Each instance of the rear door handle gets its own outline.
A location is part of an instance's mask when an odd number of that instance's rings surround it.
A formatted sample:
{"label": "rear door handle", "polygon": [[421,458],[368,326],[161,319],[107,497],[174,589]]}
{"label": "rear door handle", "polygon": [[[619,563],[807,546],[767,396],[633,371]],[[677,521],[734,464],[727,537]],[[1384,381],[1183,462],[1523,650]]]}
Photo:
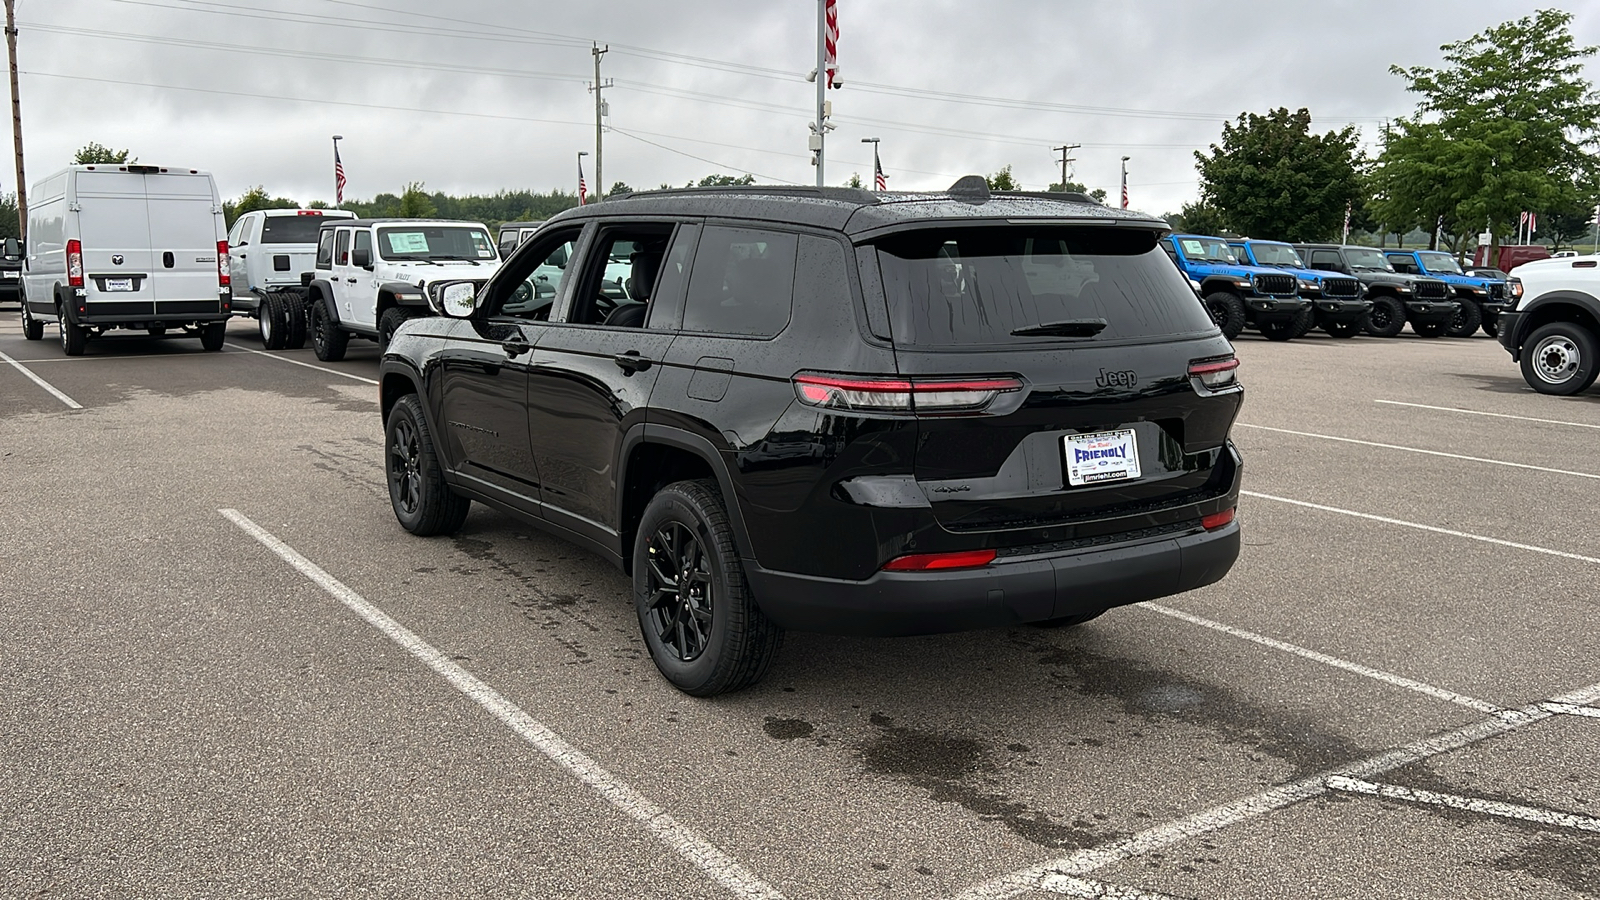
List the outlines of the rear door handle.
{"label": "rear door handle", "polygon": [[357,283],[357,278],[346,278],[347,283],[353,284]]}
{"label": "rear door handle", "polygon": [[514,358],[525,353],[530,352],[533,348],[532,344],[520,338],[515,338],[504,341],[501,345],[504,350],[510,357]]}
{"label": "rear door handle", "polygon": [[646,370],[652,365],[652,360],[641,356],[637,350],[616,354],[613,358],[614,362],[622,369],[629,374]]}

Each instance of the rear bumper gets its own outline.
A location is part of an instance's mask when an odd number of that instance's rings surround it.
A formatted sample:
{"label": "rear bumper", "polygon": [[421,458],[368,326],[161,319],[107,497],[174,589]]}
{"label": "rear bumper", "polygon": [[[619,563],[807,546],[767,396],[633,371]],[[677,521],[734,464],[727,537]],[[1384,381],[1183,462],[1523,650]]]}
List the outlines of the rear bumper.
{"label": "rear bumper", "polygon": [[1095,611],[1176,594],[1217,582],[1228,572],[1240,553],[1240,528],[1237,520],[1221,529],[1085,552],[998,562],[980,569],[914,573],[880,572],[861,582],[769,571],[746,560],[746,574],[757,603],[768,617],[788,629],[836,634],[888,636],[927,634],[1008,626]]}
{"label": "rear bumper", "polygon": [[231,318],[230,300],[214,298],[203,300],[135,301],[89,301],[84,312],[69,308],[69,317],[77,325],[90,327],[135,324],[177,324],[225,321]]}

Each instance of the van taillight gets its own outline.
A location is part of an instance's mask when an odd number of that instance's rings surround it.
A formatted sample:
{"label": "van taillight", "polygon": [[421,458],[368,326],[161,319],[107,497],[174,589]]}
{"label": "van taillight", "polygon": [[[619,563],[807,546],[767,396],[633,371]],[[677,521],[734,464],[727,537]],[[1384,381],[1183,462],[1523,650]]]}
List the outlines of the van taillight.
{"label": "van taillight", "polygon": [[217,266],[219,285],[226,288],[231,285],[229,245],[227,240],[219,240],[217,244]]}
{"label": "van taillight", "polygon": [[1001,394],[1022,390],[1023,382],[1015,377],[980,378],[944,378],[860,377],[811,374],[800,374],[792,378],[798,399],[806,405],[841,410],[917,412],[930,413],[980,411]]}
{"label": "van taillight", "polygon": [[75,239],[67,241],[66,252],[67,272],[69,286],[79,288],[84,287],[84,272],[81,242]]}

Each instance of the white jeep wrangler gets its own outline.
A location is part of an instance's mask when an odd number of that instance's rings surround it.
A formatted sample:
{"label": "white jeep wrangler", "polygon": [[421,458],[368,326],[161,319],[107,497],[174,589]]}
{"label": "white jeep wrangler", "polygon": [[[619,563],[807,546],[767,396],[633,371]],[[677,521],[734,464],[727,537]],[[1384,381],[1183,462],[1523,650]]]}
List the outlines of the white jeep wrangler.
{"label": "white jeep wrangler", "polygon": [[397,219],[353,219],[324,222],[318,238],[313,277],[309,285],[309,328],[317,358],[326,362],[343,359],[351,335],[376,340],[381,352],[406,319],[431,314],[426,287],[433,281],[486,281],[498,268],[501,260],[489,229],[480,223],[443,220]]}
{"label": "white jeep wrangler", "polygon": [[338,219],[354,219],[354,213],[342,210],[290,209],[248,211],[237,218],[229,232],[231,283],[234,314],[257,319],[264,349],[303,348],[306,336],[306,304],[315,248],[322,223]]}
{"label": "white jeep wrangler", "polygon": [[1590,388],[1600,371],[1600,256],[1551,257],[1518,265],[1509,279],[1510,306],[1504,314],[1498,339],[1520,365],[1525,381],[1540,394],[1572,395]]}

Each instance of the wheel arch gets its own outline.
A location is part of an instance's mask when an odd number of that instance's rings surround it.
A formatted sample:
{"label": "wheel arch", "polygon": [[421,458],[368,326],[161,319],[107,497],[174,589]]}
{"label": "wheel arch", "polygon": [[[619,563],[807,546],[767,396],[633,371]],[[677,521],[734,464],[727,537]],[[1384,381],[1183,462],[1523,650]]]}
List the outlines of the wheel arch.
{"label": "wheel arch", "polygon": [[[407,367],[386,361],[380,372],[380,382],[379,393],[381,422],[386,425],[390,414],[400,398],[408,394],[415,394],[420,398],[424,396],[420,379],[416,374]],[[422,405],[430,427],[434,425],[432,413],[425,401]]]}
{"label": "wheel arch", "polygon": [[312,281],[307,287],[308,293],[306,298],[308,306],[320,299],[324,301],[324,305],[333,324],[341,324],[337,305],[334,301],[334,293],[330,283],[324,279],[318,279]]}
{"label": "wheel arch", "polygon": [[1541,295],[1522,310],[1523,314],[1519,319],[1513,343],[1519,350],[1533,330],[1556,321],[1567,321],[1583,325],[1600,339],[1600,299],[1585,293],[1576,291],[1558,291]]}
{"label": "wheel arch", "polygon": [[644,509],[659,488],[674,481],[710,477],[716,481],[734,533],[736,545],[742,558],[753,559],[754,553],[743,517],[733,479],[720,451],[705,437],[680,428],[660,424],[640,423],[628,431],[619,449],[617,505],[618,541],[624,569],[631,573],[633,544]]}

